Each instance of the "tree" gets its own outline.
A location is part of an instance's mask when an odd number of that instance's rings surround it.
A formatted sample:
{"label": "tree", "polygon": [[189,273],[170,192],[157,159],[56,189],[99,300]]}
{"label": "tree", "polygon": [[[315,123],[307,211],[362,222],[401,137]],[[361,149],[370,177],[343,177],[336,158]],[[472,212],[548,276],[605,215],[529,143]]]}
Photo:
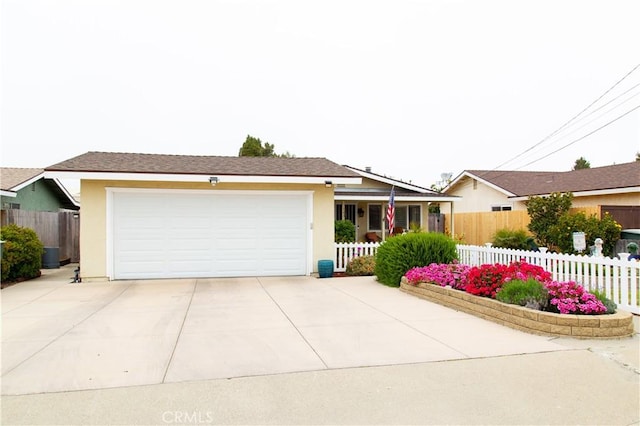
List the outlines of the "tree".
{"label": "tree", "polygon": [[265,142],[263,147],[262,141],[258,138],[253,137],[248,134],[246,139],[239,151],[239,156],[266,157],[282,157],[291,158],[295,156],[287,151],[286,153],[279,155],[275,153],[275,145]]}
{"label": "tree", "polygon": [[557,224],[561,216],[567,213],[571,207],[573,197],[572,193],[551,193],[548,197],[529,197],[525,203],[530,220],[528,228],[533,234],[540,245],[550,247],[556,243],[552,237],[551,230],[553,226]]}
{"label": "tree", "polygon": [[273,152],[274,146],[268,143],[263,146],[262,141],[258,138],[253,137],[248,134],[246,139],[239,151],[239,156],[267,157],[275,156]]}
{"label": "tree", "polygon": [[584,157],[580,157],[580,158],[576,160],[574,165],[573,170],[588,169],[590,168],[590,164]]}
{"label": "tree", "polygon": [[636,153],[636,157],[635,161],[640,161],[640,152],[638,152]]}

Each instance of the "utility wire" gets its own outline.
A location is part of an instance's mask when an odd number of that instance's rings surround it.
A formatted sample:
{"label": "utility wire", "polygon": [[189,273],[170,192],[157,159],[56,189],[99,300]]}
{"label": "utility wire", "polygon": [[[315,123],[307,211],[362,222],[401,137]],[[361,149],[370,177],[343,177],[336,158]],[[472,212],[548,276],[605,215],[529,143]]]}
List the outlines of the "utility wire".
{"label": "utility wire", "polygon": [[[638,105],[622,114],[599,127],[584,135],[553,151],[541,157],[531,161],[527,163],[522,166],[516,168],[512,171],[516,171],[552,155],[582,140],[597,132],[610,125],[634,111],[640,109],[640,105]],[[492,169],[476,175],[481,178],[486,175],[493,171],[497,171],[497,169]],[[508,173],[511,171],[502,171],[502,173],[497,174],[491,178],[495,179]],[[629,100],[628,98],[625,102]],[[635,97],[635,95],[631,97]]]}
{"label": "utility wire", "polygon": [[590,132],[555,150],[541,157],[526,164],[515,170],[518,170],[529,165],[548,157],[551,155],[556,153],[570,146],[579,141],[584,139],[589,136],[606,127],[627,115],[636,110],[640,108],[640,105],[635,106],[635,107],[619,116],[603,125]]}
{"label": "utility wire", "polygon": [[[630,101],[635,97],[640,96],[640,92],[637,92],[629,97],[598,116],[565,134],[556,139],[551,145],[555,144],[559,142],[582,129],[587,126],[595,122],[608,114],[617,108]],[[616,100],[629,91],[627,91],[622,94],[618,96],[582,118],[574,123],[576,125],[582,121],[586,119],[605,106]],[[639,82],[636,86],[640,86]]]}
{"label": "utility wire", "polygon": [[612,86],[608,89],[601,95],[581,111],[565,123],[560,127],[537,143],[521,153],[497,166],[493,170],[497,169],[503,166],[524,155],[533,149],[537,147],[555,135],[566,127],[581,115],[592,106],[605,96],[612,90],[616,87],[623,81],[631,74],[640,67],[640,63],[639,63]]}

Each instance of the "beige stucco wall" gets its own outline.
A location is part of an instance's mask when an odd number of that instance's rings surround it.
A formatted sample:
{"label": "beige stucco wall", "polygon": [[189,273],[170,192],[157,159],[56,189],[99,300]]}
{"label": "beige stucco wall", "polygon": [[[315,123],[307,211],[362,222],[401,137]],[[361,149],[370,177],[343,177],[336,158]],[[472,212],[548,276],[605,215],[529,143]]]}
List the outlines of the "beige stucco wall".
{"label": "beige stucco wall", "polygon": [[115,181],[81,180],[82,216],[80,231],[80,265],[82,279],[86,281],[107,280],[107,187],[118,188],[154,188],[177,189],[195,189],[216,191],[233,190],[260,190],[313,191],[312,272],[317,272],[317,262],[321,259],[331,259],[335,258],[334,239],[334,199],[333,188],[327,188],[323,185],[273,184],[218,184],[215,188],[206,183],[151,182],[129,181]]}
{"label": "beige stucco wall", "polygon": [[597,196],[579,197],[574,197],[572,201],[572,207],[576,208],[580,207],[584,207],[608,205],[628,205],[635,206],[640,205],[640,193],[628,193],[626,194],[617,194]]}
{"label": "beige stucco wall", "polygon": [[[449,191],[448,190],[446,195],[463,197],[455,203],[454,209],[454,213],[490,212],[493,205],[510,206],[513,211],[521,210],[527,210],[523,202],[508,199],[505,194],[482,183],[478,182],[475,188],[472,179],[467,178]],[[441,212],[447,214],[451,213],[451,203],[441,203]]]}
{"label": "beige stucco wall", "polygon": [[[510,199],[502,193],[478,181],[476,188],[474,189],[472,179],[468,178],[449,191],[448,190],[447,195],[459,196],[463,198],[454,205],[454,213],[487,212],[491,211],[491,206],[496,205],[510,205],[513,211],[526,211],[526,206],[524,201],[518,201]],[[626,193],[624,194],[618,194],[591,196],[587,196],[583,197],[574,195],[572,202],[572,207],[577,208],[592,207],[606,205],[640,205],[640,194],[636,193]],[[450,213],[450,204],[446,203],[441,203],[441,211],[446,214]]]}

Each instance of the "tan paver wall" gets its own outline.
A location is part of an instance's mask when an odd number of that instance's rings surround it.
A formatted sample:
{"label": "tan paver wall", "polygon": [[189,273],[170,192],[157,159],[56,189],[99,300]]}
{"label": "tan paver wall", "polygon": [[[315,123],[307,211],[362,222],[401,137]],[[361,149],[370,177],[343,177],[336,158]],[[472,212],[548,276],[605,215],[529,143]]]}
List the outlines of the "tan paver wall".
{"label": "tan paver wall", "polygon": [[400,289],[405,292],[430,301],[458,310],[519,330],[535,334],[567,337],[586,338],[618,338],[631,336],[634,331],[631,313],[620,311],[610,315],[584,315],[560,314],[533,310],[516,305],[506,304],[496,300],[472,295],[463,291],[422,283],[414,286],[405,282],[404,277]]}

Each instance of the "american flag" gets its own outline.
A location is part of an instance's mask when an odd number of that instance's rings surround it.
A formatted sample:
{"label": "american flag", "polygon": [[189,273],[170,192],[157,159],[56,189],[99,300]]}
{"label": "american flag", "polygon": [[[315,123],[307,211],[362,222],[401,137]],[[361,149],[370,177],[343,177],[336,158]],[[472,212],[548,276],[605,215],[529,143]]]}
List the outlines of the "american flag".
{"label": "american flag", "polygon": [[386,216],[387,222],[388,223],[389,235],[393,235],[393,231],[395,219],[395,211],[394,200],[395,194],[394,187],[392,187],[389,199]]}

